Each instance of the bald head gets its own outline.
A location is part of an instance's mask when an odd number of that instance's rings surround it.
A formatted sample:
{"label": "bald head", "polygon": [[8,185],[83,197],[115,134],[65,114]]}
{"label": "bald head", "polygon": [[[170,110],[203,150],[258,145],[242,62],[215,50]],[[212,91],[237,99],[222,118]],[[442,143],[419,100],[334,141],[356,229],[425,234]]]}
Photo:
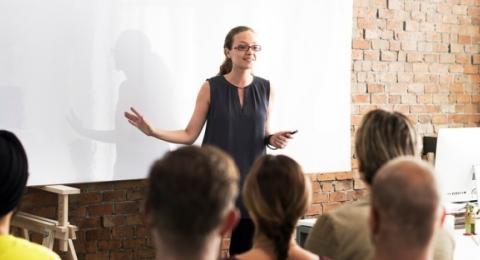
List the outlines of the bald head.
{"label": "bald head", "polygon": [[439,206],[440,200],[432,167],[427,163],[412,157],[400,157],[391,161],[381,168],[374,179],[371,192],[373,214],[380,219],[381,223],[377,231],[373,233],[382,234],[382,240],[393,238],[397,245],[403,245],[413,247],[420,247],[428,245],[433,235],[435,227],[440,220]]}

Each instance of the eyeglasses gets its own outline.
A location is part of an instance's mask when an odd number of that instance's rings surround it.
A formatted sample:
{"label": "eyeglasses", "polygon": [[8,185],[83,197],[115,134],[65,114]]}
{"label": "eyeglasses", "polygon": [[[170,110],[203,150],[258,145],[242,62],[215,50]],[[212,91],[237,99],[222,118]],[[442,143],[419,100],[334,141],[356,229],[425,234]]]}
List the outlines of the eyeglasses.
{"label": "eyeglasses", "polygon": [[251,49],[252,50],[256,52],[261,51],[261,45],[251,45],[241,44],[234,47],[233,48],[239,51],[247,51]]}

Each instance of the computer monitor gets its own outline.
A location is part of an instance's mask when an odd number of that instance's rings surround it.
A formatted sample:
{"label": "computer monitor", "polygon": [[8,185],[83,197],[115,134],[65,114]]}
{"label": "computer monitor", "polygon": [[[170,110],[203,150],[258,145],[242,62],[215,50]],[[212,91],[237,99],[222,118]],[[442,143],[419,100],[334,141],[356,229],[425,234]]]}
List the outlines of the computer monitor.
{"label": "computer monitor", "polygon": [[435,163],[435,170],[444,202],[461,202],[474,201],[478,199],[478,186],[480,182],[480,128],[447,128],[439,130],[437,144]]}

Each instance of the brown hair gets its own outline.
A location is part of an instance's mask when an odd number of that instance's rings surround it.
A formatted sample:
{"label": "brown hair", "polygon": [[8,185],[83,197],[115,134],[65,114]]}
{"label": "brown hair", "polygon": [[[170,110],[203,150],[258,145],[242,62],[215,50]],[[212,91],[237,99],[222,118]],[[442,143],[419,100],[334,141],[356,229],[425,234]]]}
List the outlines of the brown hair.
{"label": "brown hair", "polygon": [[379,170],[377,175],[374,180],[371,190],[372,207],[379,215],[388,221],[382,223],[382,237],[379,238],[386,241],[381,242],[387,245],[396,247],[421,248],[428,245],[433,235],[436,221],[439,217],[439,205],[440,197],[434,176],[432,167],[425,162],[415,158],[406,157],[400,157],[389,162]]}
{"label": "brown hair", "polygon": [[355,151],[359,164],[359,170],[364,180],[371,186],[374,177],[379,168],[392,159],[404,155],[415,155],[417,142],[415,129],[412,124],[406,116],[398,112],[391,112],[379,109],[368,112],[363,118],[360,127],[356,133],[355,144]]}
{"label": "brown hair", "polygon": [[311,190],[310,184],[304,175],[303,171],[297,162],[287,156],[281,155],[266,155],[257,159],[248,175],[243,188],[242,195],[244,199],[244,203],[250,214],[256,226],[256,237],[260,234],[264,235],[274,243],[277,258],[281,260],[286,259],[288,254],[289,245],[296,222],[305,212],[310,202]]}
{"label": "brown hair", "polygon": [[228,32],[228,33],[225,38],[224,45],[224,51],[225,59],[223,63],[221,65],[219,70],[218,75],[224,75],[229,73],[232,69],[232,60],[228,57],[227,56],[227,49],[230,50],[232,49],[234,40],[234,36],[238,34],[247,31],[255,32],[250,28],[246,26],[238,26],[233,28]]}
{"label": "brown hair", "polygon": [[161,159],[156,161],[151,168],[149,176],[149,189],[146,201],[147,214],[152,217],[153,227],[164,244],[174,252],[178,252],[188,256],[199,252],[203,247],[207,236],[220,225],[222,219],[230,207],[234,207],[234,201],[238,193],[238,171],[234,162],[227,154],[214,147],[205,147],[187,146],[168,153]]}

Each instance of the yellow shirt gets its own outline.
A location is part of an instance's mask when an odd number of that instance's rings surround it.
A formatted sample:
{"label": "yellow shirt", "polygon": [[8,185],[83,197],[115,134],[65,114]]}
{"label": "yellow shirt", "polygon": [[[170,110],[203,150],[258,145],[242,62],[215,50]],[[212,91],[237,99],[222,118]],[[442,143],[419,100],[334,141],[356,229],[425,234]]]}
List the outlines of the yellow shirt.
{"label": "yellow shirt", "polygon": [[60,257],[55,253],[47,248],[37,244],[28,241],[24,239],[18,238],[11,235],[0,235],[0,260],[28,260],[32,259],[45,260],[60,260]]}

